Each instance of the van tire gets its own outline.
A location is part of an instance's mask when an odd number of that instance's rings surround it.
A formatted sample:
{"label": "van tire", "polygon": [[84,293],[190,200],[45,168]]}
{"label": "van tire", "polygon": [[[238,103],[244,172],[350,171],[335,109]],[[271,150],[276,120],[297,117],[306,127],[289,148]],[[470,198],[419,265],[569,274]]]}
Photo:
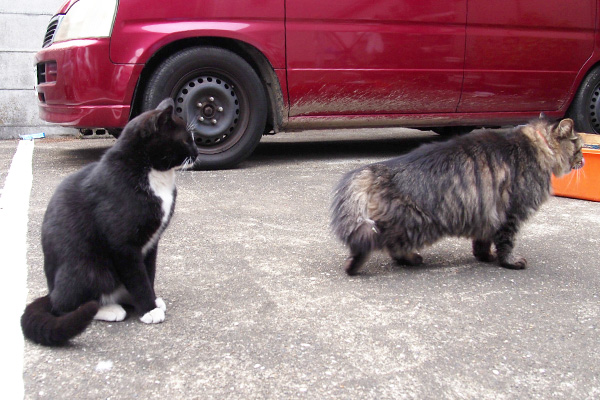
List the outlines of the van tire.
{"label": "van tire", "polygon": [[143,94],[142,111],[153,109],[165,98],[173,98],[176,106],[175,112],[187,122],[189,128],[193,133],[200,153],[194,165],[194,169],[222,169],[234,167],[248,157],[257,146],[265,129],[267,112],[267,97],[263,83],[255,71],[244,58],[226,49],[210,46],[198,46],[185,49],[175,53],[160,63],[149,79]]}
{"label": "van tire", "polygon": [[583,132],[600,134],[600,66],[595,66],[586,76],[583,80],[575,96],[567,113],[567,116],[574,120],[576,131]]}

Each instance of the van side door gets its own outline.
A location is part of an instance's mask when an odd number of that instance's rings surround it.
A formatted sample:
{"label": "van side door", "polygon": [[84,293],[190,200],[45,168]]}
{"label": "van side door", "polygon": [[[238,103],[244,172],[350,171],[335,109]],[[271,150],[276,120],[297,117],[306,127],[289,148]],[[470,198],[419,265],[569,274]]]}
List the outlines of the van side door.
{"label": "van side door", "polygon": [[463,76],[466,12],[466,0],[337,0],[333,1],[313,0],[286,0],[286,43],[288,88],[291,116],[394,114],[455,112],[459,100]]}
{"label": "van side door", "polygon": [[593,51],[597,0],[468,0],[465,72],[465,79],[462,97],[459,106],[458,112],[545,111],[557,110],[564,105],[577,74]]}

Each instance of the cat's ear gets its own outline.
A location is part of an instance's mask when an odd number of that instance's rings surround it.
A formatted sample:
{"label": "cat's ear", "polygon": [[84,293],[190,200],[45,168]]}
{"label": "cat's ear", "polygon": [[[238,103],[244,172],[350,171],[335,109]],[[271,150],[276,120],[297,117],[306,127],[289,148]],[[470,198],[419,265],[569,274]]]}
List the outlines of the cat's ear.
{"label": "cat's ear", "polygon": [[574,131],[574,122],[571,118],[567,118],[560,121],[556,130],[558,137],[563,138],[571,138],[577,135]]}
{"label": "cat's ear", "polygon": [[548,118],[546,117],[545,113],[541,112],[539,116],[540,121],[541,120],[544,120]]}
{"label": "cat's ear", "polygon": [[169,109],[170,106],[171,110],[171,112],[174,108],[174,103],[173,99],[169,98],[165,98],[156,108],[156,110],[160,110],[163,111]]}
{"label": "cat's ear", "polygon": [[171,98],[167,98],[160,103],[156,109],[157,110],[162,111],[158,115],[155,120],[155,127],[157,131],[160,131],[164,126],[168,125],[172,122],[174,113],[174,103]]}

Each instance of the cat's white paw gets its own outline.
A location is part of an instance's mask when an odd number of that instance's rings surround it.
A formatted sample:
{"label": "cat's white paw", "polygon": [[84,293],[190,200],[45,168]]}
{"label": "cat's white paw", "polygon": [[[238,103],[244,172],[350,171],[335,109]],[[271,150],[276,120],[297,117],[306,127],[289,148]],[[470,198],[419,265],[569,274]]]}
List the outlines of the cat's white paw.
{"label": "cat's white paw", "polygon": [[161,309],[164,312],[166,312],[166,305],[162,298],[158,297],[155,301],[156,307]]}
{"label": "cat's white paw", "polygon": [[94,317],[95,320],[100,320],[110,322],[114,322],[123,321],[126,316],[126,311],[121,305],[117,304],[109,304],[101,307],[100,308],[97,313]]}
{"label": "cat's white paw", "polygon": [[154,324],[163,322],[165,318],[165,312],[160,308],[156,308],[152,310],[143,315],[140,319],[143,322],[147,324]]}

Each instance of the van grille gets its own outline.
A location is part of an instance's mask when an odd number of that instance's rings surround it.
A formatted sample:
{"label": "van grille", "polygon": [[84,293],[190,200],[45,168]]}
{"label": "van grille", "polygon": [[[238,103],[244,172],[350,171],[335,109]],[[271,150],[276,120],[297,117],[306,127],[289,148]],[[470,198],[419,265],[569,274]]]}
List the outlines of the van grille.
{"label": "van grille", "polygon": [[50,20],[44,39],[42,47],[45,48],[49,46],[53,43],[54,37],[55,34],[59,24],[62,19],[63,15],[56,15]]}
{"label": "van grille", "polygon": [[37,80],[38,84],[46,83],[46,79],[45,64],[43,63],[38,63],[37,66]]}

